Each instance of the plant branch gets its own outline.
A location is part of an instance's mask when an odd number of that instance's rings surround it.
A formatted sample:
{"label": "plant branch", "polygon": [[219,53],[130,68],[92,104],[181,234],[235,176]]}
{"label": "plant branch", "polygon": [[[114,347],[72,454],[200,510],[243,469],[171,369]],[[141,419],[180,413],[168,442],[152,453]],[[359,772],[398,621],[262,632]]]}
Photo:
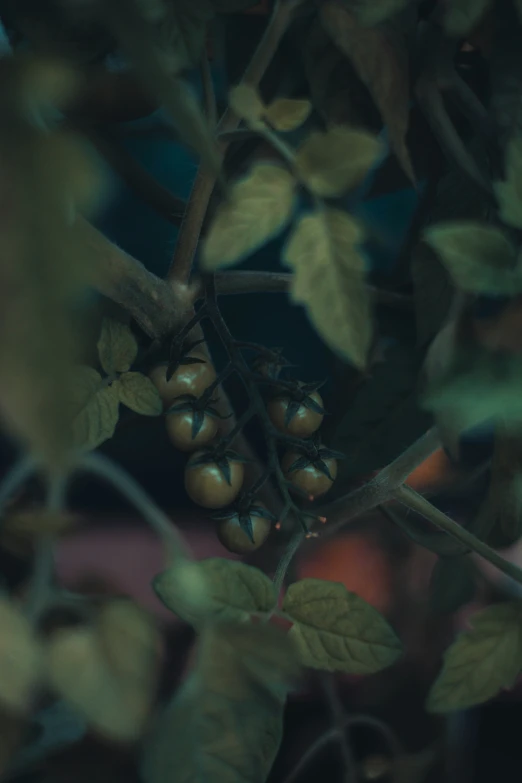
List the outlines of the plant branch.
{"label": "plant branch", "polygon": [[79,469],[96,476],[112,485],[116,489],[139,511],[150,526],[157,534],[164,543],[169,565],[192,559],[188,545],[181,534],[167,515],[161,510],[141,487],[129,474],[110,459],[98,453],[83,455],[78,464]]}
{"label": "plant branch", "polygon": [[[241,271],[220,272],[215,275],[216,288],[218,295],[228,295],[252,293],[273,293],[286,292],[290,290],[293,277],[292,273],[269,272],[259,271]],[[376,288],[368,285],[368,290],[377,303],[402,309],[413,310],[414,306],[412,297],[397,293]],[[199,295],[203,295],[203,284],[201,284]]]}
{"label": "plant branch", "polygon": [[[186,283],[190,276],[193,262],[210,199],[216,183],[216,175],[205,167],[200,166],[191,194],[176,246],[171,267],[167,276],[168,280]],[[242,81],[257,87],[271,61],[290,22],[294,10],[299,4],[300,0],[277,0],[270,21],[260,42],[244,74]],[[228,133],[237,129],[240,119],[228,107],[217,126],[217,134]],[[226,141],[219,144],[221,155],[225,153],[227,146]]]}
{"label": "plant branch", "polygon": [[280,594],[283,587],[288,569],[293,559],[299,548],[305,539],[305,532],[301,529],[291,538],[277,566],[273,579],[274,587],[278,596]]}
{"label": "plant branch", "polygon": [[390,499],[396,489],[401,486],[414,469],[424,462],[430,455],[440,447],[440,441],[435,429],[431,429],[407,449],[395,460],[378,473],[370,482],[348,494],[324,506],[319,507],[318,513],[327,518],[328,522],[322,536],[329,536],[337,532],[349,522],[356,517],[371,510]]}
{"label": "plant branch", "polygon": [[[54,549],[55,537],[46,533],[37,543],[35,555],[34,570],[30,585],[28,598],[25,610],[26,616],[35,627],[52,600],[52,585],[54,573]],[[46,507],[47,512],[54,514],[59,514],[64,510],[66,497],[67,479],[61,475],[49,479]]]}
{"label": "plant branch", "polygon": [[522,585],[522,569],[506,560],[497,552],[434,506],[427,500],[408,486],[402,486],[395,489],[391,496],[404,505],[420,514],[435,525],[488,561],[502,572]]}
{"label": "plant branch", "polygon": [[33,457],[26,456],[20,459],[14,464],[3,478],[0,484],[0,524],[5,512],[5,508],[11,498],[18,489],[28,478],[36,472],[37,464]]}
{"label": "plant branch", "polygon": [[147,270],[143,264],[122,250],[80,216],[76,222],[75,228],[78,238],[92,257],[92,283],[98,291],[126,309],[147,334],[154,339],[158,339],[180,327],[186,308],[175,289],[171,289],[165,282]]}
{"label": "plant branch", "polygon": [[277,449],[277,432],[274,428],[267,412],[263,398],[240,348],[233,338],[225,321],[222,316],[217,303],[216,293],[212,278],[208,281],[206,301],[209,317],[216,332],[227,352],[230,360],[237,372],[248,394],[250,400],[261,423],[267,447],[269,466],[275,476],[278,488],[285,505],[283,515],[286,516],[290,511],[300,522],[304,530],[305,528],[304,518],[305,514],[295,503],[290,494],[288,486],[279,461]]}

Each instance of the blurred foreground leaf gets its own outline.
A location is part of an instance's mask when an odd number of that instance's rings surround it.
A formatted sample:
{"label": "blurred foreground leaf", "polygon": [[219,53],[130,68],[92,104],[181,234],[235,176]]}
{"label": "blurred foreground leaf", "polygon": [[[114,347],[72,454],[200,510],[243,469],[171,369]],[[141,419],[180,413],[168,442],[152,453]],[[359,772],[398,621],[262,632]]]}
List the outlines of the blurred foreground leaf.
{"label": "blurred foreground leaf", "polygon": [[196,667],[159,720],[146,747],[142,772],[146,783],[170,783],[175,768],[177,783],[195,783],[210,779],[216,783],[264,783],[270,771],[281,741],[283,714],[290,675],[298,670],[292,643],[282,631],[271,626],[221,623],[203,632]]}

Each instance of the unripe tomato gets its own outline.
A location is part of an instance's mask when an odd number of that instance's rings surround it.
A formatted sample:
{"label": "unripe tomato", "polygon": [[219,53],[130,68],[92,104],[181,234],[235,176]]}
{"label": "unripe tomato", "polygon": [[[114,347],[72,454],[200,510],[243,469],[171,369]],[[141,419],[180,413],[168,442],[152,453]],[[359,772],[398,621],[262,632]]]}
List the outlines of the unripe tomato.
{"label": "unripe tomato", "polygon": [[330,474],[331,479],[324,473],[320,469],[317,465],[311,462],[304,467],[290,471],[291,466],[303,455],[293,451],[288,451],[283,457],[281,461],[281,466],[286,479],[298,488],[315,498],[325,494],[331,487],[337,475],[337,460],[332,458],[327,458],[323,460]]}
{"label": "unripe tomato", "polygon": [[271,529],[271,523],[270,519],[251,513],[250,520],[254,541],[252,541],[248,534],[241,525],[237,514],[227,519],[218,521],[217,534],[219,540],[228,551],[237,554],[244,554],[252,552],[258,549],[267,539]]}
{"label": "unripe tomato", "polygon": [[222,508],[232,503],[240,491],[244,477],[244,468],[243,463],[233,460],[229,460],[230,474],[230,483],[228,483],[219,466],[214,461],[202,464],[193,464],[201,457],[203,452],[196,452],[188,461],[185,471],[185,489],[193,502],[205,508]]}
{"label": "unripe tomato", "polygon": [[205,360],[201,363],[189,364],[181,364],[167,383],[166,376],[167,364],[159,364],[151,370],[149,376],[156,387],[163,402],[165,409],[177,397],[185,395],[200,397],[203,393],[216,379],[216,373],[214,367],[208,362],[203,354],[194,352],[191,356]]}
{"label": "unripe tomato", "polygon": [[[295,413],[287,425],[285,419],[288,408],[292,401],[289,397],[276,397],[268,402],[267,409],[270,418],[274,426],[280,431],[298,438],[306,438],[313,434],[320,426],[324,418],[323,414],[310,409],[304,403],[299,405]],[[323,401],[321,395],[316,391],[309,393],[309,398],[321,408],[323,407]]]}
{"label": "unripe tomato", "polygon": [[208,414],[204,414],[203,422],[197,434],[193,438],[193,429],[194,412],[191,410],[181,412],[173,413],[166,415],[166,426],[168,435],[173,445],[181,451],[193,451],[206,445],[212,441],[217,434],[218,426],[216,420]]}

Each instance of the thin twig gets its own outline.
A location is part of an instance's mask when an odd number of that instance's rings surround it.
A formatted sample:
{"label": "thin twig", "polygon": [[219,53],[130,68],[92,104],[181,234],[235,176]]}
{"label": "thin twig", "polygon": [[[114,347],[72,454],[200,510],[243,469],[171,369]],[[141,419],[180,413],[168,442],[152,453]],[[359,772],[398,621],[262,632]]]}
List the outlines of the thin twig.
{"label": "thin twig", "polygon": [[408,486],[400,486],[392,494],[393,498],[420,514],[439,528],[443,530],[485,559],[509,577],[522,585],[522,569],[506,560],[497,552],[434,506],[427,500]]}
{"label": "thin twig", "polygon": [[[34,566],[25,612],[31,623],[36,625],[52,601],[52,586],[54,574],[54,551],[55,539],[53,535],[45,534],[38,542],[36,546]],[[57,476],[49,479],[46,509],[50,514],[59,514],[63,512],[66,500],[67,478],[63,476]]]}
{"label": "thin twig", "polygon": [[[190,276],[193,262],[210,199],[217,179],[215,174],[201,165],[195,180],[167,279],[173,281],[186,283]],[[252,85],[258,85],[271,61],[290,22],[292,15],[301,0],[277,0],[272,16],[263,36],[244,74],[242,82]],[[217,126],[217,135],[235,130],[240,120],[228,107]],[[227,147],[226,141],[219,144],[223,156]]]}
{"label": "thin twig", "polygon": [[129,474],[110,459],[98,453],[83,455],[78,464],[79,469],[97,476],[111,484],[117,490],[139,511],[150,526],[157,534],[164,543],[169,565],[176,561],[192,559],[190,548],[179,531],[167,515],[161,510],[141,487]]}
{"label": "thin twig", "polygon": [[279,562],[274,575],[273,580],[275,590],[278,596],[281,593],[288,569],[293,559],[299,548],[305,539],[305,532],[301,529],[291,538]]}
{"label": "thin twig", "polygon": [[4,477],[0,484],[0,520],[2,519],[6,506],[19,487],[36,471],[37,465],[36,461],[31,456],[26,456],[17,461]]}
{"label": "thin twig", "polygon": [[336,681],[334,675],[324,672],[320,677],[333,720],[334,724],[338,730],[338,742],[342,760],[343,768],[343,777],[344,783],[357,783],[358,778],[356,766],[349,738],[349,728],[346,724],[345,711],[338,693]]}
{"label": "thin twig", "polygon": [[205,111],[208,121],[213,129],[217,123],[217,111],[216,98],[213,84],[212,73],[207,53],[204,51],[202,58],[200,68],[204,99]]}
{"label": "thin twig", "polygon": [[[239,270],[216,273],[215,278],[216,288],[218,295],[228,295],[252,293],[276,293],[289,291],[294,277],[292,273]],[[376,288],[368,285],[367,290],[377,303],[402,309],[413,310],[414,306],[413,298],[403,294]],[[202,283],[198,296],[203,296],[204,287]]]}
{"label": "thin twig", "polygon": [[[359,715],[354,715],[345,717],[344,726],[348,727],[364,726],[368,728],[373,728],[381,734],[387,744],[394,761],[394,770],[400,767],[398,763],[404,752],[400,742],[392,730],[383,722],[373,716]],[[308,749],[286,778],[284,783],[295,783],[311,762],[324,748],[332,742],[338,740],[339,734],[339,728],[335,727],[322,734]],[[399,779],[398,775],[394,775],[394,779],[395,783],[399,783]]]}
{"label": "thin twig", "polygon": [[411,473],[440,447],[440,439],[435,429],[431,429],[407,449],[395,460],[378,473],[370,482],[348,494],[318,509],[317,513],[327,518],[328,522],[324,530],[323,536],[329,536],[337,532],[353,519],[371,510],[390,499],[393,495],[394,490],[401,486]]}

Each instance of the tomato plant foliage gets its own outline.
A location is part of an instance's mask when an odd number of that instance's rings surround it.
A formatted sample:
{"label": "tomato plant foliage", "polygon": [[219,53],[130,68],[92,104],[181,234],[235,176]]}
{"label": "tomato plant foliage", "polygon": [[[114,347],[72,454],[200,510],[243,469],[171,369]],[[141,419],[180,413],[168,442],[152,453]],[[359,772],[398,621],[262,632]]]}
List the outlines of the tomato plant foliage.
{"label": "tomato plant foliage", "polygon": [[[501,585],[492,604],[477,611],[444,652],[457,612],[488,592],[479,575],[484,561],[522,585],[522,570],[501,551],[521,541],[522,445],[522,142],[519,113],[522,84],[522,3],[481,0],[423,3],[412,0],[278,0],[265,9],[250,0],[111,0],[89,3],[0,0],[0,17],[9,41],[0,68],[0,423],[19,456],[0,482],[0,708],[15,741],[0,749],[0,773],[8,762],[23,770],[26,749],[17,739],[41,702],[60,703],[103,742],[130,744],[144,783],[182,782],[261,783],[276,775],[286,706],[314,670],[320,671],[339,742],[347,719],[332,674],[357,676],[364,687],[395,693],[410,637],[398,602],[407,599],[426,627],[442,630],[434,644],[444,664],[428,687],[427,711],[441,714],[482,704],[515,685],[522,669],[522,613],[520,600]],[[171,664],[165,629],[131,598],[64,589],[56,567],[57,538],[76,534],[76,510],[68,508],[69,486],[78,473],[112,485],[161,539],[165,562],[151,583],[157,600],[195,633],[196,656],[181,684],[159,691]],[[391,565],[422,546],[437,557],[421,596],[389,595],[384,615],[341,583],[298,576],[301,551],[353,524],[364,527],[372,510],[382,523]],[[175,226],[171,267],[160,277],[93,226],[111,195],[102,174],[108,166],[137,194],[139,203]],[[129,154],[118,124],[160,116],[161,131],[191,155],[192,190],[186,202]],[[289,320],[302,310],[299,354],[284,324],[276,348],[235,333],[221,303],[229,295],[274,297],[286,303]],[[125,468],[127,454],[111,459],[123,442],[142,450],[138,432],[166,435],[145,457],[166,453],[165,484],[177,473],[180,496],[170,498],[168,514]],[[365,760],[345,777],[377,769],[397,779],[422,780],[436,761],[443,743],[436,742],[414,756],[403,754],[390,726],[362,716],[390,744],[390,758]],[[458,523],[408,483],[410,475],[441,447],[454,459],[451,490],[464,508]],[[195,560],[177,513],[189,502],[222,556]],[[489,427],[493,446],[477,473],[467,471],[464,443]],[[24,584],[14,590],[2,568],[4,553],[24,560]],[[415,206],[399,238],[394,206],[406,192]],[[330,375],[313,381],[312,337],[318,341]],[[267,304],[261,331],[271,332],[276,312]],[[303,757],[303,765],[330,739],[328,733]],[[124,132],[149,135],[147,123]],[[256,42],[248,38],[258,22],[263,31]],[[274,263],[269,271],[261,267],[265,251]],[[358,756],[343,744],[344,762]]]}

